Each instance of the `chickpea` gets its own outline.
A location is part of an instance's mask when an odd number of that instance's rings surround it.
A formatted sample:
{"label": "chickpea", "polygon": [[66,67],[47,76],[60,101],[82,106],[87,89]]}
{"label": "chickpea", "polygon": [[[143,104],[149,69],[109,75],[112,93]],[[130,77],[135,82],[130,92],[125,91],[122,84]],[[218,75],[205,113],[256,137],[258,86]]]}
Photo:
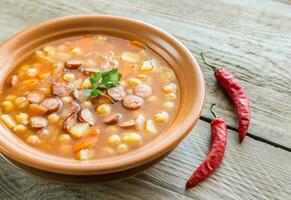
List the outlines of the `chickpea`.
{"label": "chickpea", "polygon": [[139,114],[136,118],[135,121],[135,125],[136,129],[140,131],[144,130],[145,124],[145,117],[143,115]]}
{"label": "chickpea", "polygon": [[66,97],[62,97],[63,104],[64,103],[66,104],[72,102],[73,98],[70,96],[64,96]]}
{"label": "chickpea", "polygon": [[51,93],[51,92],[50,88],[45,87],[41,87],[40,89],[39,87],[39,91],[47,95],[50,95]]}
{"label": "chickpea", "polygon": [[41,141],[37,135],[31,135],[27,137],[26,141],[31,144],[35,145],[39,145],[41,142]]}
{"label": "chickpea", "polygon": [[14,110],[14,106],[13,102],[6,100],[2,102],[1,105],[4,111],[9,112],[13,111]]}
{"label": "chickpea", "polygon": [[141,135],[137,133],[133,132],[128,132],[130,133],[126,133],[122,136],[122,140],[127,144],[137,144],[141,143],[143,139]]}
{"label": "chickpea", "polygon": [[163,76],[162,76],[165,81],[173,81],[175,78],[174,72],[172,71],[167,71],[163,73]]}
{"label": "chickpea", "polygon": [[87,108],[88,109],[93,107],[93,105],[91,101],[84,101],[81,106],[83,107],[81,108]]}
{"label": "chickpea", "polygon": [[97,35],[95,41],[95,43],[100,44],[104,43],[107,39],[107,37],[101,35]]}
{"label": "chickpea", "polygon": [[1,117],[1,119],[3,122],[7,127],[13,129],[16,124],[13,118],[11,118],[13,117],[7,114],[2,114]]}
{"label": "chickpea", "polygon": [[14,117],[17,122],[21,124],[27,125],[29,122],[29,115],[26,113],[18,113],[20,114],[16,114]]}
{"label": "chickpea", "polygon": [[[35,55],[36,61],[41,62],[49,62],[52,60],[47,56],[46,56],[44,52],[39,50],[35,52]],[[37,75],[36,73],[35,75]]]}
{"label": "chickpea", "polygon": [[23,132],[27,131],[27,127],[25,125],[21,124],[16,124],[18,125],[14,126],[13,131],[16,133],[25,133]]}
{"label": "chickpea", "polygon": [[77,89],[81,88],[82,80],[83,79],[76,79],[78,80],[74,80],[72,83],[74,88]]}
{"label": "chickpea", "polygon": [[92,85],[89,79],[86,79],[82,82],[81,87],[84,89],[91,89],[92,87]]}
{"label": "chickpea", "polygon": [[128,147],[126,144],[119,144],[116,148],[117,152],[120,154],[127,152],[129,148]]}
{"label": "chickpea", "polygon": [[22,96],[23,97],[17,97],[14,101],[14,102],[17,107],[22,109],[27,107],[29,104],[29,102],[28,102],[26,97]]}
{"label": "chickpea", "polygon": [[51,56],[54,55],[55,55],[56,51],[55,47],[51,46],[47,46],[43,48],[43,51],[47,53],[47,54]]}
{"label": "chickpea", "polygon": [[169,101],[165,101],[163,104],[163,106],[165,109],[170,110],[174,108],[175,106],[175,104],[173,102]]}
{"label": "chickpea", "polygon": [[153,65],[151,61],[144,61],[140,68],[140,71],[145,72],[151,72],[153,69]]}
{"label": "chickpea", "polygon": [[80,150],[76,155],[76,158],[81,161],[86,161],[90,160],[90,153],[88,149],[84,149]]}
{"label": "chickpea", "polygon": [[165,93],[165,98],[166,98],[170,100],[175,100],[177,97],[175,93],[167,93],[166,95]]}
{"label": "chickpea", "polygon": [[80,48],[72,48],[70,52],[71,54],[80,55],[82,54],[82,49]]}
{"label": "chickpea", "polygon": [[146,101],[150,102],[151,103],[157,102],[158,100],[157,96],[151,96],[147,98]]}
{"label": "chickpea", "polygon": [[61,117],[57,114],[53,113],[49,115],[48,116],[47,118],[50,124],[51,122],[53,124],[58,122],[60,118]]}
{"label": "chickpea", "polygon": [[115,134],[116,135],[111,135],[108,139],[108,143],[112,145],[116,145],[120,143],[121,141],[121,140],[120,136]]}
{"label": "chickpea", "polygon": [[96,66],[96,64],[93,60],[89,59],[88,58],[85,62],[85,66],[88,67],[92,67]]}
{"label": "chickpea", "polygon": [[5,97],[5,101],[6,100],[14,101],[15,100],[17,96],[15,95],[8,95]]}
{"label": "chickpea", "polygon": [[167,122],[169,118],[169,114],[167,112],[163,111],[161,112],[159,112],[154,115],[154,118],[157,123],[161,123],[162,124]]}
{"label": "chickpea", "polygon": [[38,71],[40,71],[36,68],[28,68],[26,72],[26,75],[30,77],[31,78],[32,78],[38,75]]}
{"label": "chickpea", "polygon": [[135,77],[140,80],[144,80],[148,77],[144,74],[139,74]]}
{"label": "chickpea", "polygon": [[162,90],[166,93],[171,93],[176,92],[177,88],[177,85],[174,83],[172,82],[162,87]]}
{"label": "chickpea", "polygon": [[63,134],[58,137],[58,141],[61,143],[67,143],[71,141],[71,136],[68,134]]}
{"label": "chickpea", "polygon": [[64,73],[63,79],[69,82],[73,82],[75,79],[75,75],[72,73],[66,73],[65,75]]}
{"label": "chickpea", "polygon": [[130,78],[130,80],[129,78],[127,82],[129,86],[134,87],[135,87],[141,84],[143,82],[141,80],[134,78]]}
{"label": "chickpea", "polygon": [[158,132],[158,131],[153,121],[149,119],[147,121],[146,119],[145,126],[147,132],[153,134],[157,134]]}
{"label": "chickpea", "polygon": [[37,115],[41,115],[46,113],[47,111],[48,110],[44,107],[38,104],[36,104],[32,103],[34,104],[29,104],[28,110],[31,112],[32,112]]}
{"label": "chickpea", "polygon": [[103,105],[99,105],[97,108],[97,113],[102,116],[106,116],[110,114],[111,112],[111,106],[108,104],[101,104]]}

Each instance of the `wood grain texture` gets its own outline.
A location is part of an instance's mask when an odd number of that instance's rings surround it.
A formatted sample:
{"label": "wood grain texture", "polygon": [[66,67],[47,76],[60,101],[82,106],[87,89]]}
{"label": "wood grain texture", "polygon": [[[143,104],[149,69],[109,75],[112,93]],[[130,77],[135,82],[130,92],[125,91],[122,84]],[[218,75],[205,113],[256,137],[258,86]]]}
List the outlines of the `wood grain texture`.
{"label": "wood grain texture", "polygon": [[[249,132],[254,135],[285,146],[291,148],[291,99],[291,71],[289,70],[291,57],[291,11],[291,5],[283,1],[266,0],[262,3],[258,0],[231,1],[215,0],[196,1],[182,0],[178,3],[174,0],[137,1],[131,0],[120,1],[116,0],[104,2],[100,0],[88,1],[68,1],[56,0],[52,1],[40,0],[33,1],[23,0],[19,3],[15,0],[1,0],[0,5],[0,39],[3,39],[24,28],[48,19],[61,16],[88,13],[120,15],[142,20],[162,28],[182,41],[191,51],[201,64],[199,53],[204,50],[209,61],[220,66],[226,66],[230,72],[234,73],[246,89],[249,95],[252,111],[252,119]],[[213,102],[219,103],[218,111],[227,121],[230,126],[237,127],[235,110],[226,96],[216,84],[211,70],[201,63],[206,80],[208,90],[205,108],[209,107]],[[210,117],[208,109],[204,109],[203,116]]]}
{"label": "wood grain texture", "polygon": [[183,142],[179,145],[177,149],[158,165],[137,176],[137,178],[168,188],[172,191],[174,191],[195,199],[273,199],[288,199],[291,195],[291,171],[290,164],[291,154],[288,152],[261,142],[256,141],[249,137],[246,138],[246,142],[241,145],[237,144],[236,135],[233,131],[228,130],[228,136],[227,147],[223,161],[215,173],[211,175],[208,179],[195,187],[187,191],[184,190],[184,185],[187,179],[191,174],[199,165],[208,153],[209,149],[209,142],[210,135],[209,128],[209,124],[201,121]]}
{"label": "wood grain texture", "polygon": [[196,127],[184,141],[164,160],[152,168],[139,175],[119,181],[103,184],[87,186],[67,186],[59,184],[51,183],[37,179],[18,171],[7,163],[2,159],[0,159],[0,199],[19,199],[23,200],[46,199],[125,199],[129,200],[134,199],[215,199],[270,199],[275,200],[280,199],[284,200],[291,195],[290,187],[291,185],[291,154],[288,152],[257,141],[247,137],[247,142],[242,145],[237,144],[236,139],[236,134],[229,130],[227,148],[223,162],[216,172],[198,186],[187,191],[184,190],[184,186],[188,177],[204,158],[208,151],[210,134],[208,123],[200,121]]}

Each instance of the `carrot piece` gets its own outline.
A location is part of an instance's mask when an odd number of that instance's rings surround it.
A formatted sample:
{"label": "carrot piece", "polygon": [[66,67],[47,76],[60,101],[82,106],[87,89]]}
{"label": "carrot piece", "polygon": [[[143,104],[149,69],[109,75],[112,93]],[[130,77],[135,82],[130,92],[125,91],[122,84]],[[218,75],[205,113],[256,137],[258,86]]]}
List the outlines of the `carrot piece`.
{"label": "carrot piece", "polygon": [[139,41],[135,40],[130,42],[132,43],[130,44],[137,46],[141,48],[146,49],[146,45],[143,43]]}
{"label": "carrot piece", "polygon": [[98,129],[92,129],[88,132],[88,136],[99,136],[100,134],[100,129],[96,128]]}
{"label": "carrot piece", "polygon": [[98,141],[97,137],[90,137],[92,138],[88,138],[79,142],[75,143],[73,147],[73,151],[76,152],[80,151],[81,149],[85,149],[93,146],[96,145],[97,141]]}

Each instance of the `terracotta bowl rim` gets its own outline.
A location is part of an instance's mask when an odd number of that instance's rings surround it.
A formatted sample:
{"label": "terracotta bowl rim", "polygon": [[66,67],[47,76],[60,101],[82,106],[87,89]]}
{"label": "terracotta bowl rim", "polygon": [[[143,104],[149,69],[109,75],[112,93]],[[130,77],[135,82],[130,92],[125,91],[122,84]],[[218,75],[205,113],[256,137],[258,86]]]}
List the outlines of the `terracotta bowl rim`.
{"label": "terracotta bowl rim", "polygon": [[[103,174],[125,170],[145,164],[167,153],[177,146],[182,139],[189,133],[196,123],[201,113],[205,97],[205,85],[204,78],[198,63],[187,48],[180,42],[172,36],[164,31],[150,24],[137,20],[119,16],[89,14],[91,15],[76,15],[57,18],[46,21],[30,27],[15,34],[2,43],[0,47],[0,52],[3,47],[5,50],[5,45],[12,42],[17,38],[21,38],[22,35],[39,29],[46,26],[63,21],[77,20],[82,18],[87,19],[94,19],[94,18],[110,20],[120,20],[126,23],[130,23],[134,25],[145,26],[150,30],[158,33],[169,40],[185,54],[185,59],[187,59],[191,62],[191,66],[197,75],[195,78],[197,79],[200,85],[198,88],[198,94],[200,94],[195,105],[193,104],[188,115],[184,117],[185,119],[182,125],[176,130],[159,142],[159,145],[152,144],[154,148],[151,148],[146,151],[138,152],[132,157],[119,156],[114,159],[106,159],[100,163],[98,162],[77,162],[70,163],[61,158],[55,156],[51,156],[41,152],[37,153],[31,153],[28,151],[24,151],[18,147],[18,145],[11,146],[12,143],[3,139],[6,131],[2,124],[0,126],[1,127],[0,134],[0,150],[3,154],[8,156],[16,161],[35,168],[46,171],[64,174],[86,175],[99,174]],[[175,119],[172,123],[175,124]]]}

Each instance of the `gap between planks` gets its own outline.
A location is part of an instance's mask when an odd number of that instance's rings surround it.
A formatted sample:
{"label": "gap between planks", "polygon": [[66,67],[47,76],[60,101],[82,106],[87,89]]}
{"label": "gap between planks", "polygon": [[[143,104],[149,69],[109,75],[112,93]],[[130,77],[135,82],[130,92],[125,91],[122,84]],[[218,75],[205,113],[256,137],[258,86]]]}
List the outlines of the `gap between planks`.
{"label": "gap between planks", "polygon": [[[285,146],[277,143],[255,135],[251,133],[247,132],[247,136],[252,138],[253,139],[261,142],[266,143],[277,148],[279,148],[285,150],[289,152],[291,152],[291,148]],[[211,123],[212,119],[209,118],[204,116],[200,116],[200,118],[199,119],[205,122]],[[238,129],[229,125],[227,125],[227,128],[236,132],[238,131]]]}

